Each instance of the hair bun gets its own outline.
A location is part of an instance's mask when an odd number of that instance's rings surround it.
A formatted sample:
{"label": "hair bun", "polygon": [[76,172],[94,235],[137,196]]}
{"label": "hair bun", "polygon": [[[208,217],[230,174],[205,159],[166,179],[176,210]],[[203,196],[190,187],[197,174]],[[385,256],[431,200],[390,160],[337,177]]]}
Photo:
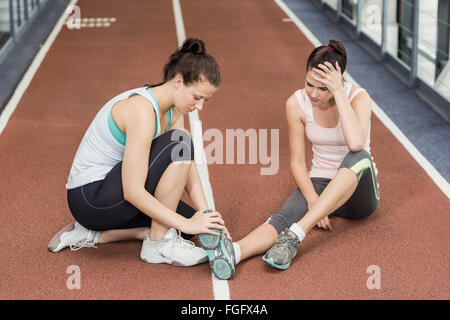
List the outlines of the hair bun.
{"label": "hair bun", "polygon": [[189,38],[184,41],[181,51],[182,49],[183,53],[186,53],[191,52],[197,54],[205,54],[206,52],[205,48],[205,44],[202,40],[195,38]]}
{"label": "hair bun", "polygon": [[330,39],[328,42],[328,46],[332,48],[336,53],[345,55],[346,53],[345,48],[342,43],[338,40],[336,40]]}

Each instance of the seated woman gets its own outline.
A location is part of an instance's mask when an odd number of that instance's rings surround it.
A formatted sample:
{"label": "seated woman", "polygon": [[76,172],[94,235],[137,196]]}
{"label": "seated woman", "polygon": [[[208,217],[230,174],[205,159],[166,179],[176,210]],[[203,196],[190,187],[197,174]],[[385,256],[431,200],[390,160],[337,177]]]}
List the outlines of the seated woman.
{"label": "seated woman", "polygon": [[[143,240],[140,258],[148,263],[164,263],[189,266],[208,261],[207,252],[186,239],[198,234],[208,234],[213,237],[229,236],[220,212],[206,212],[208,208],[194,160],[194,151],[190,136],[184,129],[183,115],[195,110],[202,110],[205,101],[215,93],[221,80],[219,67],[214,58],[205,52],[205,44],[200,39],[190,38],[172,54],[164,68],[164,81],[159,85],[141,87],[124,92],[111,99],[100,109],[87,130],[75,156],[66,187],[68,191],[68,205],[75,221],[66,226],[53,237],[48,245],[50,251],[57,252],[67,247],[74,249],[109,242],[134,239]],[[195,209],[179,199],[185,188],[193,202]],[[181,238],[177,229],[183,233]]]}
{"label": "seated woman", "polygon": [[[289,132],[290,158],[290,168],[298,188],[293,191],[280,210],[272,215],[265,224],[261,225],[238,242],[233,243],[236,263],[252,256],[266,253],[262,258],[269,266],[279,269],[288,268],[306,234],[316,225],[321,228],[331,231],[331,226],[328,216],[336,216],[352,219],[361,219],[369,216],[376,210],[379,200],[377,173],[370,151],[370,134],[371,98],[365,90],[343,80],[342,74],[345,70],[347,61],[346,51],[342,43],[336,40],[330,40],[327,46],[319,46],[313,50],[307,61],[305,88],[296,91],[286,102],[286,114]],[[308,173],[305,156],[305,142],[307,138],[312,144],[313,157],[311,169]]]}

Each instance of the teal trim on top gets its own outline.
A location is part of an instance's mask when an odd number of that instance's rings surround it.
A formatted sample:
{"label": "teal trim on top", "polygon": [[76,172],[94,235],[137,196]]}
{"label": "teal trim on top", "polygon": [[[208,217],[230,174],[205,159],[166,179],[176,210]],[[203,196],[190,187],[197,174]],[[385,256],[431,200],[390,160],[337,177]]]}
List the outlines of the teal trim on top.
{"label": "teal trim on top", "polygon": [[167,126],[165,130],[166,133],[167,131],[170,126],[172,119],[172,109],[173,108],[169,109],[168,114],[168,122]]}
{"label": "teal trim on top", "polygon": [[108,121],[108,127],[110,131],[113,136],[121,145],[125,146],[126,140],[126,134],[122,132],[113,119],[110,111],[108,114],[108,118],[107,123]]}
{"label": "teal trim on top", "polygon": [[[122,145],[125,146],[126,140],[126,134],[122,132],[113,119],[110,111],[108,114],[108,118],[107,120],[109,129],[114,138]],[[156,107],[159,117],[160,115],[159,103],[156,96],[153,92],[149,86],[147,90],[151,96],[152,96],[156,103]],[[166,133],[172,121],[172,109],[169,109],[168,114],[168,124],[165,130]],[[155,117],[155,131],[154,138],[156,137],[158,130],[159,123],[158,122],[158,117]],[[137,93],[133,93],[130,97],[134,95],[137,95]]]}
{"label": "teal trim on top", "polygon": [[[156,107],[158,111],[159,116],[160,114],[159,103],[157,98],[155,94],[153,92],[150,87],[147,87],[147,90],[151,96],[152,96],[156,103],[157,104]],[[168,123],[166,128],[164,132],[167,132],[168,128],[169,128],[172,121],[172,109],[169,109],[168,114]],[[157,126],[159,125],[157,124],[156,124]],[[156,137],[156,132],[155,135]]]}

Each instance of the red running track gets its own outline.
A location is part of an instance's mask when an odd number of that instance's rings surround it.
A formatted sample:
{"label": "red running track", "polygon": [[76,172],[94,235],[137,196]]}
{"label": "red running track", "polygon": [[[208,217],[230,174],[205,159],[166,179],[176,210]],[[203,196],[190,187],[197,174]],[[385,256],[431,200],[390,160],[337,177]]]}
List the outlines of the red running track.
{"label": "red running track", "polygon": [[[79,0],[82,17],[117,17],[110,28],[62,29],[0,137],[0,196],[2,244],[1,248],[0,299],[214,299],[213,288],[209,266],[205,264],[189,268],[147,264],[138,259],[142,243],[135,241],[99,245],[99,249],[65,250],[56,254],[47,251],[47,243],[56,231],[72,220],[66,201],[65,183],[76,151],[83,135],[96,112],[109,98],[125,90],[161,80],[161,67],[177,44],[171,1],[109,0]],[[331,219],[333,231],[311,230],[288,271],[279,272],[268,268],[258,256],[238,265],[236,277],[228,282],[231,299],[448,299],[449,252],[448,229],[449,200],[382,123],[372,116],[372,151],[379,173],[381,200],[377,213],[363,221],[351,221],[338,218]],[[181,0],[186,35],[202,38],[220,64],[224,82],[200,114],[204,131],[210,128],[219,129],[225,137],[226,129],[279,129],[279,169],[276,175],[260,175],[260,169],[266,165],[209,164],[209,172],[216,209],[222,213],[234,240],[240,239],[278,210],[295,186],[289,170],[289,153],[284,104],[287,97],[303,85],[306,58],[313,46],[294,24],[283,22],[284,14],[273,1],[233,0],[218,2],[203,0]],[[70,275],[65,272],[70,265],[79,265],[83,287],[79,290],[67,290],[66,282]],[[370,265],[379,266],[381,273],[381,290],[368,290],[366,283],[369,275],[366,271]]]}

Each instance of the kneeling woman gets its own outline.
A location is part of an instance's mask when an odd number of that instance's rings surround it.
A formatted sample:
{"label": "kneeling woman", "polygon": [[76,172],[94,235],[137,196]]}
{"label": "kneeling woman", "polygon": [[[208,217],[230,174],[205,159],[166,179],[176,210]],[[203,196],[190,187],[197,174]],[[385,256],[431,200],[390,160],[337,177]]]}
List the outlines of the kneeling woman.
{"label": "kneeling woman", "polygon": [[[307,60],[306,80],[304,89],[297,90],[286,102],[286,113],[289,131],[290,159],[291,171],[298,188],[291,194],[281,209],[270,217],[267,222],[253,231],[241,240],[233,244],[237,262],[252,256],[265,253],[263,260],[269,265],[278,269],[288,268],[306,234],[316,225],[321,228],[332,230],[328,216],[336,216],[352,219],[360,219],[371,215],[377,208],[379,201],[379,195],[376,170],[370,151],[370,134],[371,98],[365,90],[343,80],[342,74],[345,70],[347,58],[345,49],[340,41],[330,40],[328,45],[315,48]],[[305,156],[305,142],[306,138],[312,143],[313,157],[311,171],[307,171]]]}
{"label": "kneeling woman", "polygon": [[[66,247],[76,249],[101,243],[132,239],[144,240],[141,252],[141,259],[150,263],[165,263],[188,266],[207,261],[208,257],[205,251],[186,239],[195,234],[205,233],[217,236],[224,232],[228,234],[219,212],[204,213],[208,208],[193,157],[194,151],[189,134],[185,131],[183,115],[195,110],[202,110],[204,102],[217,90],[221,78],[219,68],[214,58],[205,52],[205,46],[201,40],[192,38],[186,40],[181,48],[173,53],[164,68],[164,83],[133,89],[120,94],[109,101],[100,109],[84,136],[76,154],[67,183],[69,208],[76,221],[70,224],[57,233],[47,246],[50,251],[57,252]],[[180,200],[185,188],[194,204],[195,209]],[[181,238],[177,230],[183,233]]]}

